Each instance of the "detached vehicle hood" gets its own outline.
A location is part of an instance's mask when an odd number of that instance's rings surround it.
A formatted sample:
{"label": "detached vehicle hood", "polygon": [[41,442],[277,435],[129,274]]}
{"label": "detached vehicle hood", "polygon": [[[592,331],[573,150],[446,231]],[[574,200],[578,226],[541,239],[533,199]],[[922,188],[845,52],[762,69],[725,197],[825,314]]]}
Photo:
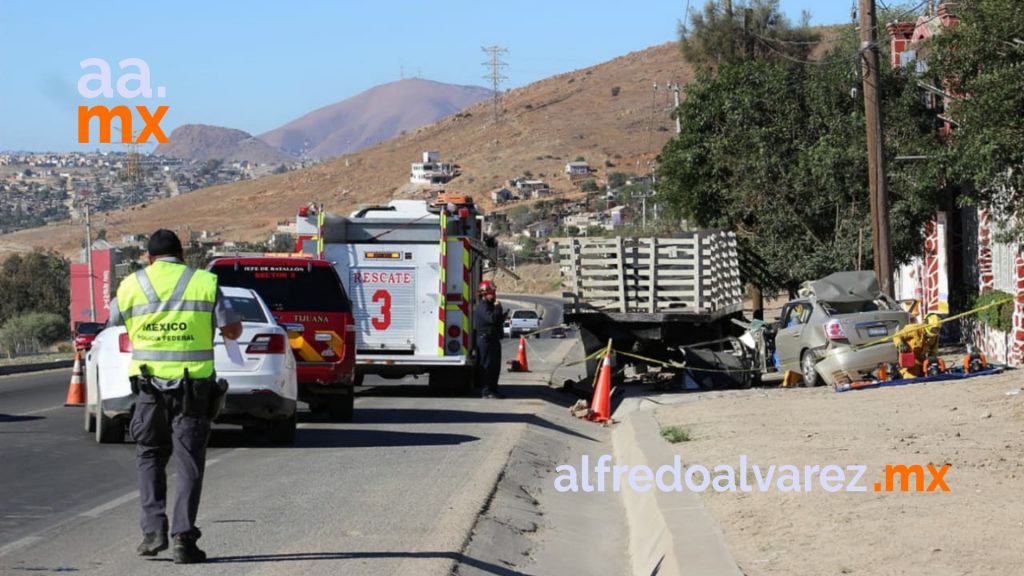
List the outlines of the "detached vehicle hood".
{"label": "detached vehicle hood", "polygon": [[847,271],[843,272],[837,272],[818,280],[805,282],[803,288],[815,296],[819,301],[830,302],[848,302],[871,301],[878,299],[882,296],[875,273],[871,271]]}

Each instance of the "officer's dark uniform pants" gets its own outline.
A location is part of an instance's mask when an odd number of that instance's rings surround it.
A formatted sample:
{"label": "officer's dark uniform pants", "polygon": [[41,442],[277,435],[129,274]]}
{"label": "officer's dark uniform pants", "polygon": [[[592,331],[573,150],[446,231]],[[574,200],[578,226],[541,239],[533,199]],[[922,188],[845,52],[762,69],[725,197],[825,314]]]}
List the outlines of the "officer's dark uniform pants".
{"label": "officer's dark uniform pants", "polygon": [[140,523],[143,533],[167,531],[166,497],[167,485],[166,466],[173,452],[177,489],[173,517],[172,535],[189,533],[194,529],[201,496],[205,465],[206,449],[211,427],[209,418],[203,414],[184,415],[182,397],[183,393],[181,389],[165,392],[139,392],[129,430],[136,442],[136,457],[142,514]]}
{"label": "officer's dark uniform pants", "polygon": [[491,335],[480,335],[477,340],[479,357],[479,381],[481,386],[485,392],[497,393],[501,369],[501,342],[499,338]]}

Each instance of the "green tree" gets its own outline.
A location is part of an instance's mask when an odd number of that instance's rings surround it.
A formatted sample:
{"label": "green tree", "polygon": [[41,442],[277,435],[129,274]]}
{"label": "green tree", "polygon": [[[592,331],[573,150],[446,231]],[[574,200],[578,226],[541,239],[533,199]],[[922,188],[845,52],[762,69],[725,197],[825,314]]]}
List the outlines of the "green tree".
{"label": "green tree", "polygon": [[595,192],[599,190],[599,187],[594,179],[588,179],[581,182],[579,186],[580,190],[584,192]]}
{"label": "green tree", "polygon": [[[1010,236],[1024,243],[1024,220],[1011,218],[1024,208],[1024,4],[1018,0],[965,0],[958,5],[960,24],[933,37],[924,55],[930,67],[931,82],[954,93],[948,100],[947,115],[956,122],[950,145],[945,154],[950,180],[967,184],[973,191],[967,199],[984,208],[992,210],[998,220],[1013,225]],[[956,79],[951,82],[941,83],[945,79]]]}
{"label": "green tree", "polygon": [[[672,213],[702,227],[724,228],[736,231],[741,246],[744,279],[769,292],[796,288],[799,282],[856,266],[859,234],[864,233],[863,246],[870,247],[865,128],[862,103],[848,94],[857,81],[849,55],[856,53],[856,39],[850,30],[818,65],[799,64],[788,60],[756,60],[720,67],[715,78],[706,73],[688,87],[687,105],[681,108],[683,132],[667,144],[660,156],[659,192]],[[893,163],[889,167],[890,210],[893,223],[893,254],[901,262],[920,251],[923,224],[934,213],[939,177],[934,162]],[[893,155],[931,155],[940,147],[931,112],[924,108],[914,79],[907,70],[886,70],[882,77],[887,149]],[[868,247],[864,249],[864,262],[872,262]]]}
{"label": "green tree", "polygon": [[3,297],[0,301],[0,324],[12,318],[32,311],[49,312],[61,316],[66,324],[69,320],[70,293],[69,288],[69,262],[57,253],[37,251],[24,255],[13,255],[4,262],[0,279],[0,293]]}
{"label": "green tree", "polygon": [[275,233],[268,244],[268,251],[273,252],[284,253],[293,252],[295,247],[295,238],[288,234]]}
{"label": "green tree", "polygon": [[613,189],[620,188],[625,185],[627,180],[629,179],[630,175],[624,172],[613,172],[608,175],[608,186]]}
{"label": "green tree", "polygon": [[754,59],[786,59],[805,60],[819,39],[818,35],[808,27],[809,14],[805,12],[799,25],[795,27],[780,10],[778,0],[752,0],[748,2],[715,0],[708,0],[701,11],[694,10],[689,15],[690,25],[679,24],[680,48],[685,59],[699,70],[713,70],[723,65],[736,64]]}
{"label": "green tree", "polygon": [[30,312],[8,319],[0,328],[0,345],[9,358],[19,354],[37,353],[42,348],[69,338],[69,332],[67,320],[58,314],[39,312]]}
{"label": "green tree", "polygon": [[189,244],[184,250],[185,264],[196,269],[204,269],[211,259],[209,252],[204,246],[197,244]]}
{"label": "green tree", "polygon": [[512,231],[518,231],[533,221],[529,207],[524,205],[520,205],[512,208],[507,212],[507,217]]}

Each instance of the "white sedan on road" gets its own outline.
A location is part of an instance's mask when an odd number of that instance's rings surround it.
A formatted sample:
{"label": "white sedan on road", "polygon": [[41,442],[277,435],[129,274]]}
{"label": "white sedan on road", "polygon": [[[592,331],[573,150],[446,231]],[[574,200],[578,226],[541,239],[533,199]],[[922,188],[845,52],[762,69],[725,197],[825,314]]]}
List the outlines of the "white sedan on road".
{"label": "white sedan on road", "polygon": [[[271,312],[255,291],[243,288],[221,287],[222,294],[242,317],[244,330],[238,341],[243,360],[242,366],[232,362],[219,332],[214,337],[216,377],[225,379],[229,386],[224,408],[216,422],[241,425],[247,430],[261,430],[269,432],[270,440],[276,443],[291,443],[295,437],[297,408],[297,382],[296,363],[289,344],[289,336],[285,329],[277,325]],[[117,443],[123,441],[134,405],[128,374],[131,351],[131,343],[123,326],[105,328],[94,340],[86,357],[85,373],[87,396],[84,412],[84,425],[86,432],[95,433],[96,441],[102,443]]]}

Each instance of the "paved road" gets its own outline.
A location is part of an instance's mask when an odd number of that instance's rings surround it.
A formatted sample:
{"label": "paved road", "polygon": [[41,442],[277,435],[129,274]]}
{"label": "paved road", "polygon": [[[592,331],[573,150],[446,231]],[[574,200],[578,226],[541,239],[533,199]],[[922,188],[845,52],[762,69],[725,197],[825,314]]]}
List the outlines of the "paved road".
{"label": "paved road", "polygon": [[[212,438],[204,500],[200,514],[204,545],[216,562],[203,571],[218,574],[448,574],[455,562],[484,574],[515,574],[505,562],[462,554],[480,512],[484,510],[511,453],[528,427],[553,437],[591,444],[597,441],[565,421],[563,406],[542,400],[549,392],[543,382],[544,358],[566,342],[544,338],[531,340],[541,378],[518,380],[507,388],[513,398],[499,402],[474,398],[432,398],[424,385],[369,387],[357,398],[355,423],[329,424],[303,411],[296,444],[291,447],[265,447],[231,427],[217,427]],[[67,370],[0,379],[0,463],[0,540],[0,572],[123,574],[147,572],[168,559],[144,560],[131,555],[138,538],[133,445],[98,445],[82,429],[82,409],[61,406],[67,389]],[[507,341],[504,352],[510,359],[518,342]],[[554,322],[558,315],[548,312],[545,321]]]}

